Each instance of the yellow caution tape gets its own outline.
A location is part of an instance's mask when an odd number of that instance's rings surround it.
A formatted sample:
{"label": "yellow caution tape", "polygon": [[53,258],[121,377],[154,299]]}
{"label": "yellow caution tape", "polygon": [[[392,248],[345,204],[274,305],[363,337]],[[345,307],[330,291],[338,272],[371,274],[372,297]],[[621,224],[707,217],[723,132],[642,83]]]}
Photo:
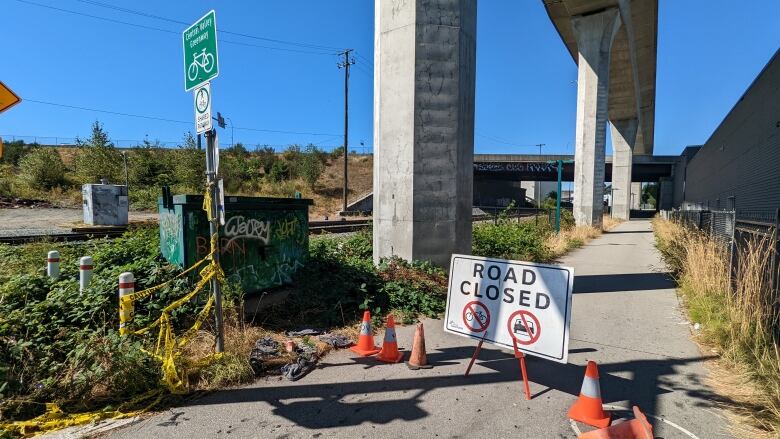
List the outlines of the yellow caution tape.
{"label": "yellow caution tape", "polygon": [[[181,359],[182,349],[191,341],[209,315],[214,303],[214,295],[210,296],[203,309],[199,312],[193,325],[178,338],[175,337],[170,315],[172,311],[191,301],[213,277],[219,282],[224,282],[224,273],[213,255],[217,253],[218,235],[213,233],[210,240],[210,251],[208,255],[170,280],[150,288],[128,295],[120,297],[120,309],[129,309],[136,301],[148,297],[168,285],[174,280],[190,273],[209,261],[199,272],[200,277],[193,290],[164,308],[159,318],[145,327],[132,331],[128,329],[124,333],[140,335],[150,332],[154,327],[160,327],[154,352],[141,349],[162,363],[163,382],[171,393],[180,393],[187,390],[186,367],[204,367],[221,358],[223,353],[214,353],[195,361]],[[122,405],[134,405],[153,396],[157,396],[152,402],[142,409],[133,411],[107,410],[73,414],[65,414],[57,404],[47,403],[45,413],[31,420],[0,423],[0,429],[17,432],[24,436],[31,436],[50,431],[111,418],[118,419],[136,416],[146,412],[159,403],[163,395],[159,390],[152,390]],[[206,190],[203,206],[209,220],[213,219],[209,208],[212,200],[210,190]]]}
{"label": "yellow caution tape", "polygon": [[163,394],[158,390],[152,390],[122,405],[135,405],[145,400],[157,396],[147,405],[141,409],[132,411],[106,410],[72,414],[65,414],[57,404],[51,403],[46,403],[46,413],[29,420],[0,423],[0,430],[15,432],[25,437],[35,436],[46,432],[79,425],[96,422],[105,419],[118,419],[134,417],[150,410],[161,401]]}

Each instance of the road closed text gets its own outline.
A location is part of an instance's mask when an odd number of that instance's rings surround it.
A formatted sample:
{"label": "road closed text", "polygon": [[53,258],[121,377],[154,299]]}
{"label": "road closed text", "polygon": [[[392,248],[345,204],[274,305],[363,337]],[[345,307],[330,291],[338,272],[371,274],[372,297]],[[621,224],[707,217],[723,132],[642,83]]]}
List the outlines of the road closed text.
{"label": "road closed text", "polygon": [[472,296],[480,300],[486,299],[493,301],[501,300],[502,302],[541,310],[546,309],[550,306],[550,296],[544,292],[538,291],[537,276],[535,270],[518,268],[504,264],[474,263],[471,279],[461,280],[459,289],[460,293],[467,296]]}

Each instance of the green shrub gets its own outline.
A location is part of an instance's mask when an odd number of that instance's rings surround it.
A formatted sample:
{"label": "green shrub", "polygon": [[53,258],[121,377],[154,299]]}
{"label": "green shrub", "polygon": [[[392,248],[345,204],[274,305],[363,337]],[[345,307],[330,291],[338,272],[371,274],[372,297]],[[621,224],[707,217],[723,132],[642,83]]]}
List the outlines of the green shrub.
{"label": "green shrub", "polygon": [[174,180],[188,190],[200,193],[205,187],[205,172],[206,168],[205,159],[205,151],[197,149],[195,146],[185,146],[175,151],[174,156]]}
{"label": "green shrub", "polygon": [[269,180],[273,182],[279,182],[290,179],[291,175],[290,166],[285,162],[278,160],[274,162],[268,175]]}
{"label": "green shrub", "polygon": [[57,150],[52,148],[36,148],[22,158],[19,167],[19,176],[30,188],[37,189],[47,190],[63,184],[65,180],[65,166]]}
{"label": "green shrub", "polygon": [[545,239],[552,232],[546,220],[538,223],[530,221],[522,222],[515,222],[501,218],[497,223],[487,223],[475,224],[473,228],[473,234],[472,253],[477,256],[492,257],[506,259],[527,260],[539,262],[546,261],[549,257],[548,250],[545,244]]}
{"label": "green shrub", "polygon": [[279,161],[277,155],[273,148],[268,146],[260,147],[258,146],[255,151],[255,155],[258,161],[259,166],[262,168],[265,174],[269,174],[275,162]]}
{"label": "green shrub", "polygon": [[163,149],[157,141],[153,144],[145,141],[144,147],[133,149],[128,157],[128,166],[129,182],[135,186],[160,186],[174,184],[174,158],[170,151]]}
{"label": "green shrub", "polygon": [[33,149],[38,144],[25,144],[25,142],[21,140],[15,140],[17,141],[4,142],[3,147],[3,153],[1,158],[0,156],[0,163],[4,163],[16,166],[20,163],[21,159]]}
{"label": "green shrub", "polygon": [[316,146],[309,145],[304,152],[299,165],[299,173],[310,189],[314,189],[315,184],[319,179],[323,171],[323,158]]}
{"label": "green shrub", "polygon": [[78,182],[83,184],[92,183],[98,183],[103,177],[114,183],[124,181],[123,158],[110,140],[108,134],[97,120],[92,127],[92,135],[85,141],[76,138],[79,149],[74,159],[74,166]]}

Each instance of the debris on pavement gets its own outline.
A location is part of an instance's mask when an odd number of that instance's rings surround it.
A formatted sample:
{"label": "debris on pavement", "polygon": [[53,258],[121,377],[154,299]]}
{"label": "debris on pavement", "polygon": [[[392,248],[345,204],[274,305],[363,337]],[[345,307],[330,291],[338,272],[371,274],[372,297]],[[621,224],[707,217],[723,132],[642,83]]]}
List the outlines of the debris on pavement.
{"label": "debris on pavement", "polygon": [[342,334],[336,333],[326,333],[318,337],[319,340],[335,348],[347,348],[353,344],[352,340],[348,337]]}
{"label": "debris on pavement", "polygon": [[316,347],[304,344],[296,348],[297,358],[295,362],[282,366],[281,372],[284,377],[291,381],[296,381],[304,376],[314,369],[319,359]]}
{"label": "debris on pavement", "polygon": [[287,331],[286,334],[289,337],[297,337],[310,336],[319,335],[325,333],[326,331],[322,329],[317,329],[308,328],[295,331]]}
{"label": "debris on pavement", "polygon": [[44,200],[35,199],[31,199],[17,198],[5,196],[0,196],[0,208],[9,208],[13,209],[18,208],[57,208],[60,207]]}

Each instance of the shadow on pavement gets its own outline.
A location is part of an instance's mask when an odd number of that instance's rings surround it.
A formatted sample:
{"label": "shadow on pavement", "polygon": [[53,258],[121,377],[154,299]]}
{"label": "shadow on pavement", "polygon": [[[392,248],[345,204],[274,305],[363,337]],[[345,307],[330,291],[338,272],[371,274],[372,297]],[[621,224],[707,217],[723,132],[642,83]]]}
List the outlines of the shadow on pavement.
{"label": "shadow on pavement", "polygon": [[630,291],[647,291],[665,289],[673,289],[677,286],[668,273],[635,273],[633,274],[615,274],[593,275],[575,275],[574,284],[574,294],[619,292]]}
{"label": "shadow on pavement", "polygon": [[607,231],[603,233],[605,234],[651,234],[653,230],[629,230],[625,231]]}
{"label": "shadow on pavement", "polygon": [[[427,417],[431,414],[421,407],[422,396],[433,390],[458,387],[468,392],[468,387],[506,382],[517,382],[518,402],[522,399],[518,362],[510,353],[497,349],[483,348],[470,376],[464,377],[466,361],[473,352],[473,347],[464,346],[434,350],[428,356],[430,362],[439,367],[457,359],[462,365],[462,370],[456,367],[447,368],[448,375],[432,375],[440,369],[421,371],[415,378],[402,378],[371,380],[369,374],[366,380],[355,376],[354,381],[308,384],[304,380],[294,383],[280,381],[278,386],[248,387],[219,392],[194,401],[190,405],[201,406],[265,401],[273,407],[273,413],[305,428],[314,429],[356,425],[366,422],[384,424],[397,419],[411,421]],[[604,403],[627,401],[626,406],[637,405],[648,413],[656,413],[657,396],[671,392],[683,392],[700,407],[709,407],[728,402],[708,390],[704,384],[690,377],[675,380],[678,366],[705,360],[705,357],[692,357],[629,361],[599,365],[602,397]],[[527,356],[528,375],[537,396],[554,390],[569,395],[572,403],[578,398],[584,374],[584,366],[555,363]],[[324,368],[355,364],[354,363],[324,364]],[[361,364],[375,359],[358,359]],[[404,368],[401,364],[384,366]]]}

